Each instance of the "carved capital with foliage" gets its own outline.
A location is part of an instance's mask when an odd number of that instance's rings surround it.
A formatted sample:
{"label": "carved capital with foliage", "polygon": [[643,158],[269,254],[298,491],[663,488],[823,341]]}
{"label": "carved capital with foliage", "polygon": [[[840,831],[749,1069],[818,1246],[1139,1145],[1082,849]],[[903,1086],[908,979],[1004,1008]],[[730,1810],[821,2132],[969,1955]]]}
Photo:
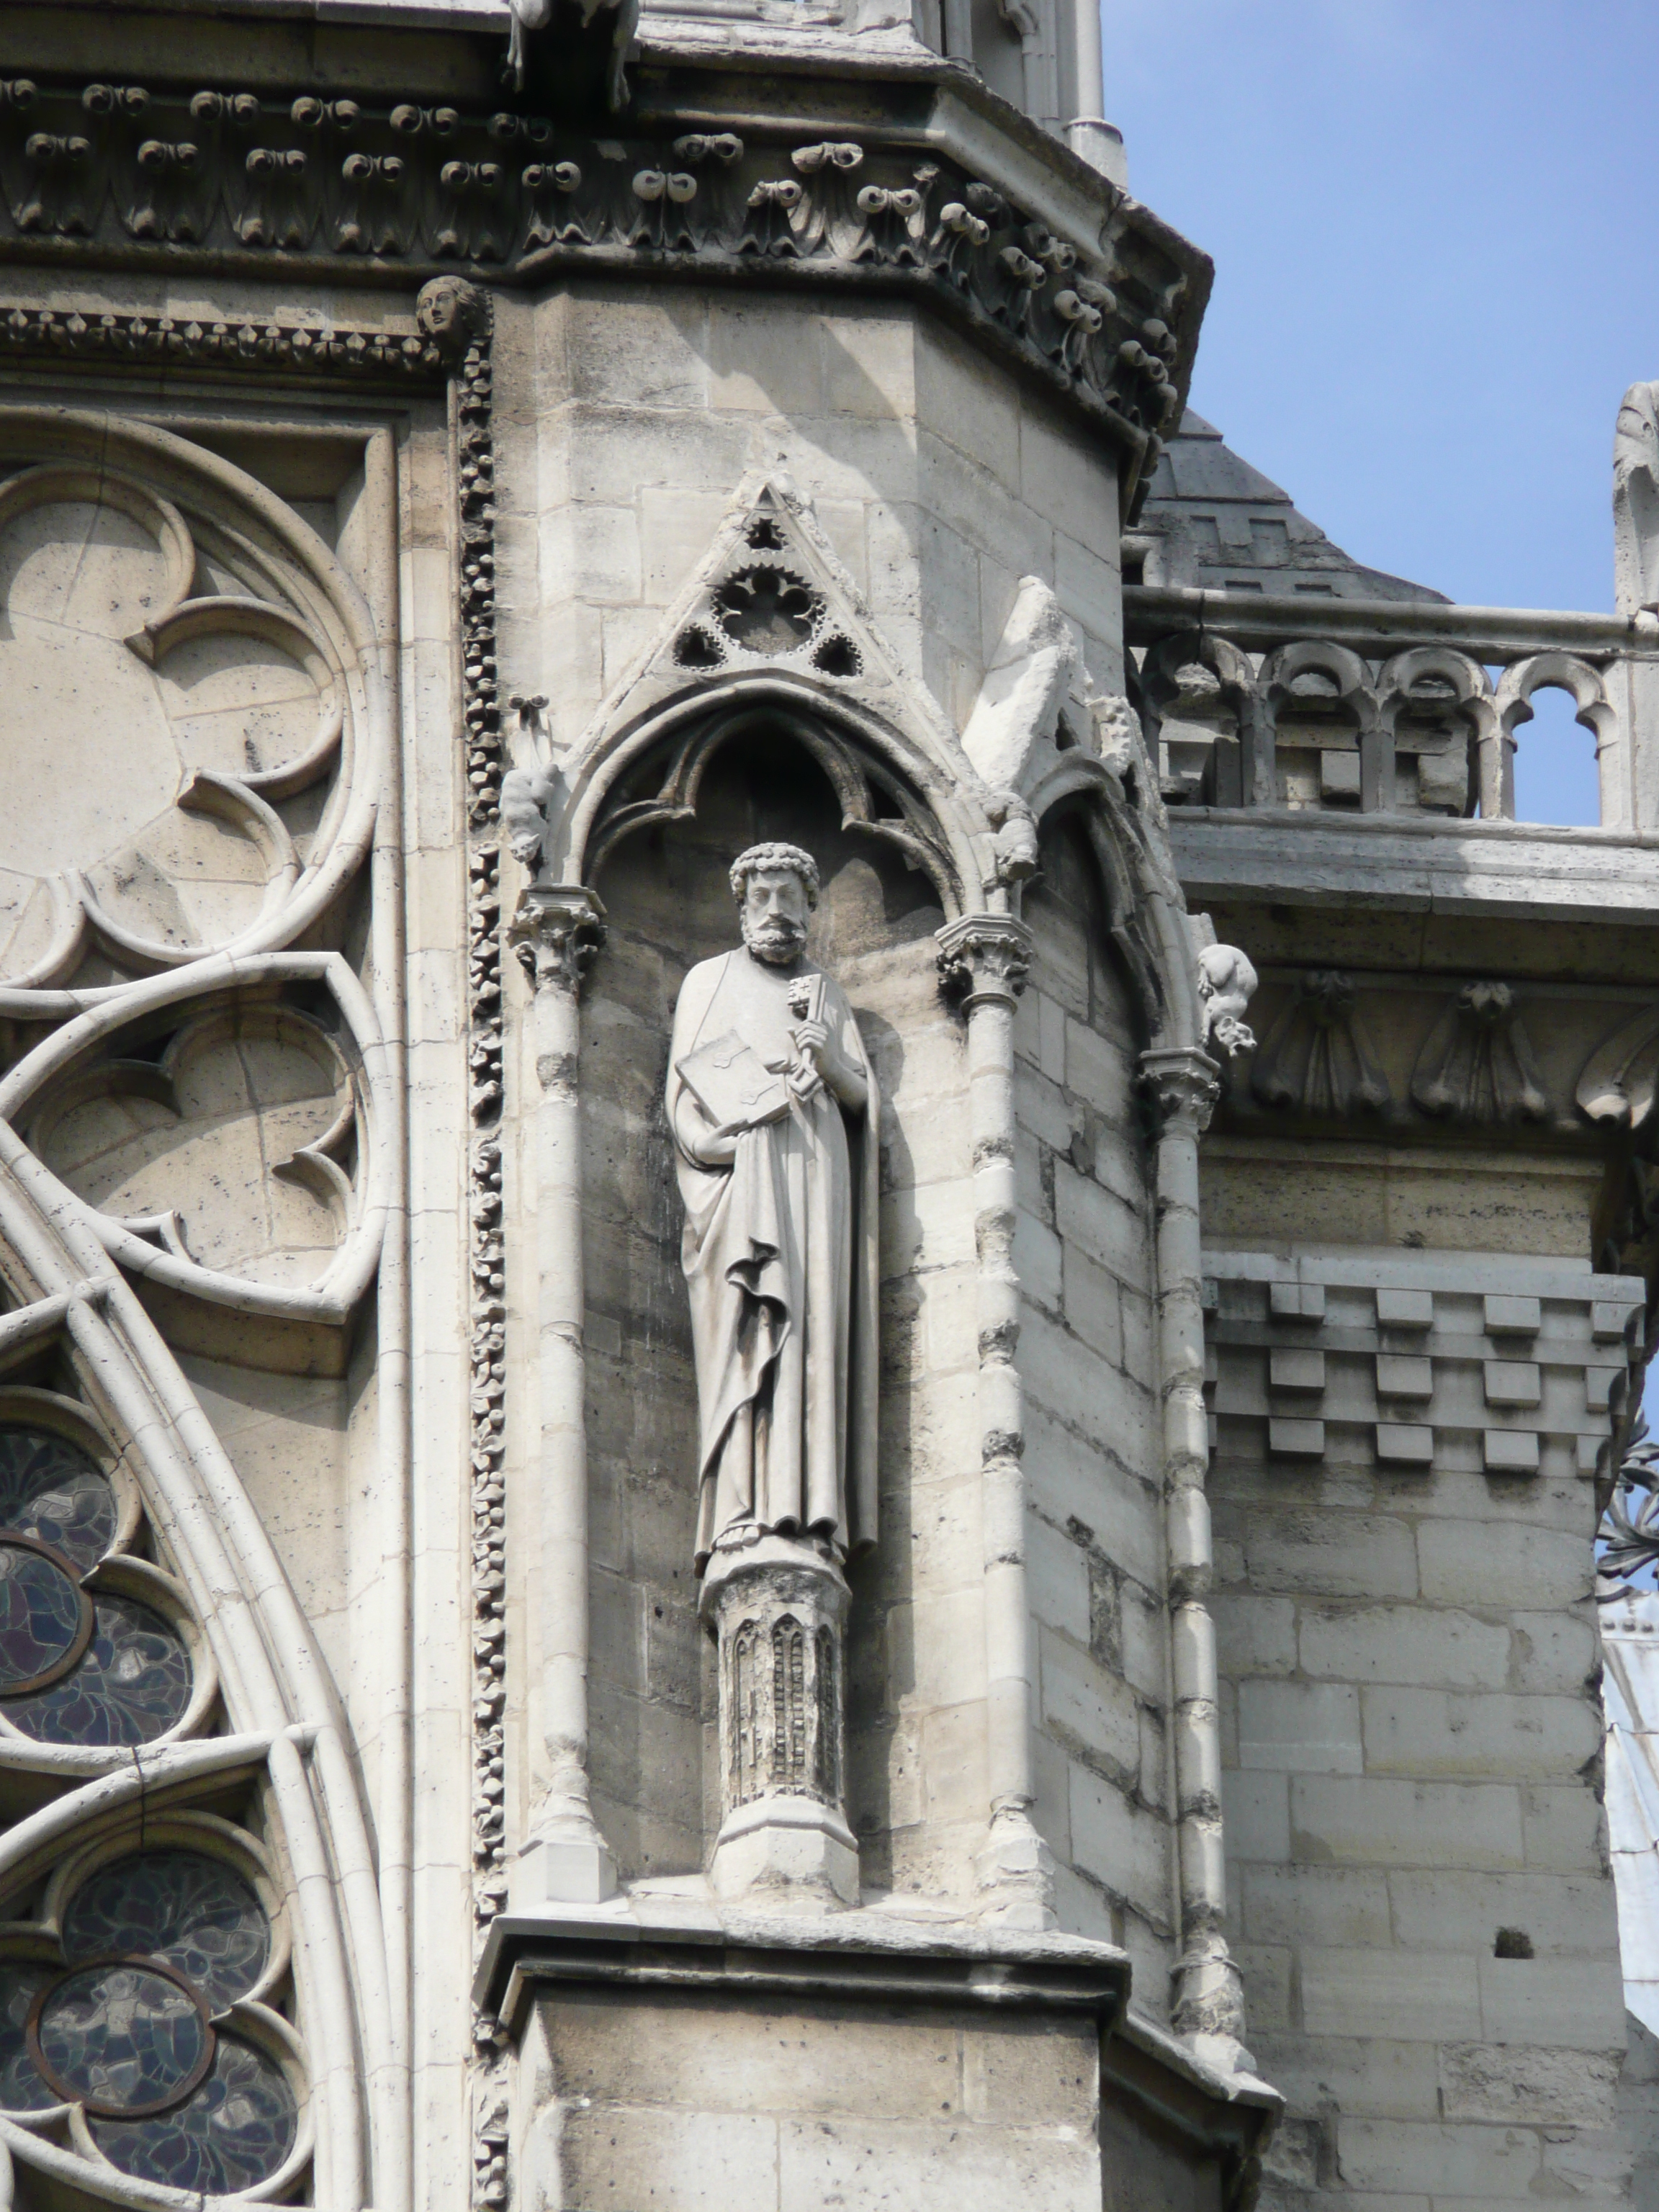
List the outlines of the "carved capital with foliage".
{"label": "carved capital with foliage", "polygon": [[1141,1079],[1153,1101],[1161,1130],[1171,1133],[1189,1133],[1194,1139],[1206,1128],[1219,1094],[1218,1067],[1208,1054],[1194,1048],[1147,1049],[1140,1057]]}
{"label": "carved capital with foliage", "polygon": [[943,988],[967,1012],[981,1003],[1002,1003],[1011,1007],[1024,986],[1030,959],[1031,940],[1028,927],[1011,915],[981,914],[965,915],[937,933],[939,967]]}
{"label": "carved capital with foliage", "polygon": [[595,893],[584,884],[532,885],[525,889],[509,928],[509,939],[538,994],[548,989],[576,994],[588,968],[604,945],[605,931],[605,908]]}

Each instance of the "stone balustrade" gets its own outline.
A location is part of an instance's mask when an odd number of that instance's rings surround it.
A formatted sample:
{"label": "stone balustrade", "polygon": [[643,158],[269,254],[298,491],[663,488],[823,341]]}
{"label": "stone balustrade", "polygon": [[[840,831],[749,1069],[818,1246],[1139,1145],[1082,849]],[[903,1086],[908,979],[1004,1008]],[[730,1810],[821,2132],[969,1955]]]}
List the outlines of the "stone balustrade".
{"label": "stone balustrade", "polygon": [[1515,820],[1514,760],[1519,729],[1534,715],[1534,696],[1551,687],[1565,691],[1596,746],[1603,828],[1651,827],[1659,813],[1644,775],[1641,732],[1655,725],[1649,690],[1659,678],[1659,624],[1651,617],[1473,607],[1437,603],[1221,594],[1188,588],[1129,587],[1124,596],[1127,641],[1139,649],[1139,706],[1149,743],[1160,744],[1166,800],[1191,807],[1331,811]]}

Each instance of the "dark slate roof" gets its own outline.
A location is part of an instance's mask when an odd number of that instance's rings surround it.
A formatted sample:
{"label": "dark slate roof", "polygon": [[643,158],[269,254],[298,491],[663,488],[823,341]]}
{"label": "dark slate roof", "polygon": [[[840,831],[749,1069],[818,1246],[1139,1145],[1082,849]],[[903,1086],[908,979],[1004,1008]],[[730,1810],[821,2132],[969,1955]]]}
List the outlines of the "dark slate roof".
{"label": "dark slate roof", "polygon": [[1145,583],[1283,596],[1335,597],[1446,602],[1445,594],[1358,563],[1297,510],[1289,495],[1231,449],[1218,430],[1189,409],[1159,460],[1143,511],[1125,544],[1126,562],[1142,557]]}

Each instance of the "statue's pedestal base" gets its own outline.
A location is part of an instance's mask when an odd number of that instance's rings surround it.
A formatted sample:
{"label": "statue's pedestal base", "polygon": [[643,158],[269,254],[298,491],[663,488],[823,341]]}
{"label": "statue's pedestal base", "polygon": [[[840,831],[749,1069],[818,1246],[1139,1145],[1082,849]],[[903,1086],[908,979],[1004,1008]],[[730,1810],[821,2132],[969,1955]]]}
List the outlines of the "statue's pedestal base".
{"label": "statue's pedestal base", "polygon": [[718,1640],[723,1820],[709,1864],[710,1884],[722,1899],[746,1899],[771,1911],[831,1909],[858,1904],[859,1854],[843,1810],[844,1736],[843,1637],[850,1596],[837,1564],[815,1543],[767,1534],[712,1556],[705,1574],[701,1610]]}
{"label": "statue's pedestal base", "polygon": [[709,1879],[716,1895],[726,1900],[750,1897],[776,1911],[856,1905],[860,1893],[857,1844],[838,1811],[811,1799],[778,1795],[737,1809],[723,1824],[710,1861]]}

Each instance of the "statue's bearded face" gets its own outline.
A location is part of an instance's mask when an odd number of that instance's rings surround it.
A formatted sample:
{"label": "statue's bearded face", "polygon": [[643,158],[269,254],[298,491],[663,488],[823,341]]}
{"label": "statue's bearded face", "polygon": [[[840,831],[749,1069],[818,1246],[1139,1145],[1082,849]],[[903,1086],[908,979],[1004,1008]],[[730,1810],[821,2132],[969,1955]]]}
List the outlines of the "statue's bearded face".
{"label": "statue's bearded face", "polygon": [[758,869],[746,878],[740,923],[744,944],[753,957],[785,966],[798,958],[805,944],[810,907],[805,885],[793,869]]}

